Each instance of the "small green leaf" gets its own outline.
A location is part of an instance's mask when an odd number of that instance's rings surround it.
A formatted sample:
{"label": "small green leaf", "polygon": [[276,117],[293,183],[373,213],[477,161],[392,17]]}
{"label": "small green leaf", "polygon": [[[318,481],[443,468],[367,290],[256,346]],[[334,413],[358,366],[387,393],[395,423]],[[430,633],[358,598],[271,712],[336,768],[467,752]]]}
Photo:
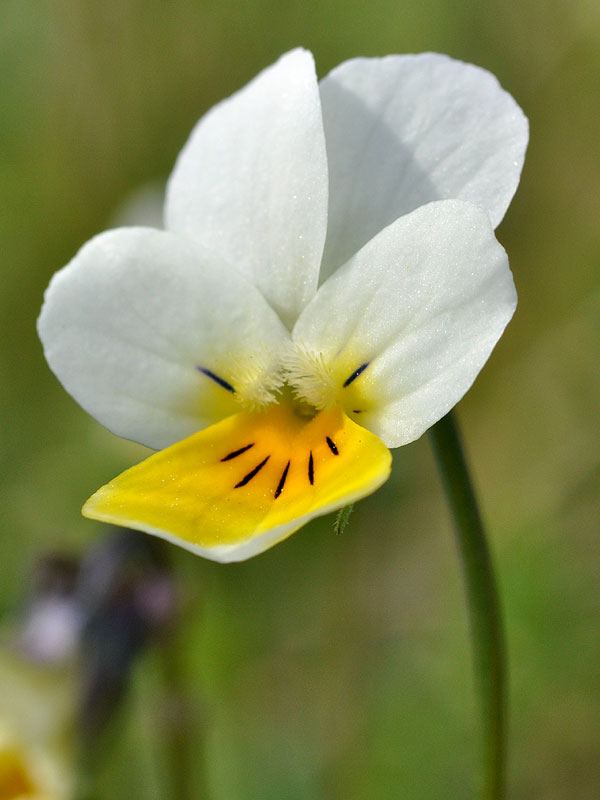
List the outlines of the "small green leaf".
{"label": "small green leaf", "polygon": [[354,504],[345,507],[338,511],[334,524],[334,531],[337,536],[343,533],[348,524],[350,516],[353,510]]}

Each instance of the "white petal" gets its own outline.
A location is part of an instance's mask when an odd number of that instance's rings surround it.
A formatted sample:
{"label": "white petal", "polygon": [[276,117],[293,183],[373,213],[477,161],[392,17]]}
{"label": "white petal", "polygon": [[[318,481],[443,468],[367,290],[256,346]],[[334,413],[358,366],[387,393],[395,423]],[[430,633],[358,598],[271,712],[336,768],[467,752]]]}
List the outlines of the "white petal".
{"label": "white petal", "polygon": [[[514,312],[516,295],[506,255],[496,240],[486,214],[471,204],[449,200],[429,204],[403,217],[385,229],[324,284],[298,320],[292,335],[302,350],[320,353],[337,393],[335,399],[343,405],[351,417],[378,435],[388,447],[396,447],[414,440],[452,408],[469,388]],[[348,387],[343,382],[363,365],[368,364]]]}
{"label": "white petal", "polygon": [[197,125],[179,157],[168,186],[166,213],[166,228],[197,240],[250,278],[290,327],[300,311],[315,292],[326,229],[327,209],[327,164],[318,88],[312,55],[304,50],[293,50],[259,75],[243,89],[211,110]]}
{"label": "white petal", "polygon": [[427,53],[374,59],[353,59],[334,69],[320,84],[330,175],[329,227],[321,281],[389,223],[420,206],[437,199],[456,198],[473,202],[487,211],[495,228],[500,223],[518,184],[528,138],[528,123],[520,108],[489,71],[441,55]]}
{"label": "white petal", "polygon": [[103,233],[86,244],[69,264],[51,279],[38,325],[48,363],[68,392],[92,415],[119,436],[133,439],[153,448],[163,448],[228,415],[241,411],[237,396],[200,371],[201,367],[212,371],[238,391],[269,377],[270,362],[277,360],[277,349],[290,338],[279,319],[255,288],[239,275],[234,276],[205,257],[198,246],[168,233],[144,228],[125,228]]}

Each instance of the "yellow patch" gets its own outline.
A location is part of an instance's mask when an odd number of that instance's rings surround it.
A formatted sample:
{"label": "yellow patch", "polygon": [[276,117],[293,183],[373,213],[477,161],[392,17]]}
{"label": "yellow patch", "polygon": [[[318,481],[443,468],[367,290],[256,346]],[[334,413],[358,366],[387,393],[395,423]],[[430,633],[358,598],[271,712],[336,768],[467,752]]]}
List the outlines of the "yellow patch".
{"label": "yellow patch", "polygon": [[0,747],[0,800],[15,800],[15,798],[23,798],[37,795],[37,790],[24,761],[19,751],[15,748]]}
{"label": "yellow patch", "polygon": [[222,561],[242,560],[262,551],[289,535],[314,517],[336,510],[373,492],[388,478],[391,464],[391,453],[377,437],[348,418],[339,407],[324,411],[311,418],[301,416],[285,401],[262,412],[236,414],[152,456],[140,464],[128,470],[94,494],[83,507],[84,516],[145,531],[160,536],[207,557]]}

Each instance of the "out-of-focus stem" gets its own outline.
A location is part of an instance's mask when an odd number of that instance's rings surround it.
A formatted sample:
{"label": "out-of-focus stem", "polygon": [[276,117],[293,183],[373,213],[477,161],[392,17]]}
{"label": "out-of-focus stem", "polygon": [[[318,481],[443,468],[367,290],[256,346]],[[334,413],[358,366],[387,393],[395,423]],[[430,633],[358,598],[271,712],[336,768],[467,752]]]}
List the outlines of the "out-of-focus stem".
{"label": "out-of-focus stem", "polygon": [[503,630],[497,590],[490,553],[455,418],[450,412],[430,430],[431,441],[454,522],[470,615],[475,673],[480,703],[484,740],[481,800],[501,800],[505,797],[506,729],[507,712],[506,689],[507,679]]}

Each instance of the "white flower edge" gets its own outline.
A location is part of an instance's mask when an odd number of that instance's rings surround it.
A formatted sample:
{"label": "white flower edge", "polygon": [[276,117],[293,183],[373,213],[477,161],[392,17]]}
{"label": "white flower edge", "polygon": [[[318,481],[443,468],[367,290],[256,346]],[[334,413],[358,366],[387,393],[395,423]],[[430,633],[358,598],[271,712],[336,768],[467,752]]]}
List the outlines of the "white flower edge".
{"label": "white flower edge", "polygon": [[494,228],[500,223],[517,188],[529,137],[528,121],[511,95],[502,88],[494,75],[482,68],[434,52],[414,55],[392,55],[381,58],[357,58],[340,64],[321,81],[320,90],[328,158],[330,187],[328,231],[321,282],[390,222],[424,204],[439,199],[460,199],[472,202],[487,212]]}
{"label": "white flower edge", "polygon": [[352,59],[340,64],[318,84],[312,54],[299,48],[284,55],[234,95],[213,107],[196,125],[178,159],[168,185],[165,215],[167,228],[195,240],[219,256],[230,269],[240,271],[258,287],[289,328],[322,282],[369,240],[397,218],[435,200],[455,198],[473,202],[488,213],[494,227],[499,224],[518,185],[528,140],[528,121],[515,101],[487,70],[435,53]]}
{"label": "white flower edge", "polygon": [[256,288],[240,276],[220,266],[213,256],[207,257],[197,245],[172,234],[147,228],[124,228],[102,233],[88,242],[67,266],[55,274],[47,290],[37,326],[47,361],[65,388],[85,410],[116,434],[159,450],[241,409],[235,397],[198,370],[205,367],[250,396],[267,391],[280,348],[286,347],[290,335]]}
{"label": "white flower edge", "polygon": [[169,230],[196,241],[254,282],[285,323],[290,327],[316,290],[327,224],[328,180],[326,151],[317,80],[313,57],[308,51],[297,49],[286,54],[256,77],[245,87],[210,110],[197,124],[178,158],[167,188],[165,223]]}
{"label": "white flower edge", "polygon": [[[121,229],[97,236],[52,280],[39,321],[39,330],[49,364],[67,389],[83,407],[115,433],[156,448],[163,448],[241,409],[238,400],[255,397],[262,403],[277,399],[268,391],[290,349],[290,337],[279,319],[254,287],[226,270],[220,275],[212,259],[205,260],[198,247],[169,233],[145,229]],[[417,438],[465,395],[514,312],[516,296],[506,254],[496,240],[485,212],[463,201],[439,201],[423,207],[389,225],[322,286],[293,328],[293,342],[299,352],[318,357],[337,394],[328,398],[353,412],[344,381],[353,369],[368,361],[369,367],[356,382],[368,404],[354,420],[378,435],[388,447],[396,447]],[[214,372],[237,393],[226,391],[206,375]],[[313,401],[309,391],[301,379],[296,383],[300,397]]]}
{"label": "white flower edge", "polygon": [[[495,238],[488,216],[473,204],[454,200],[433,202],[397,220],[373,239],[321,287],[300,317],[293,331],[293,341],[308,352],[318,352],[339,384],[349,371],[348,364],[369,364],[356,381],[367,404],[355,421],[372,431],[391,449],[415,440],[460,401],[480,371],[513,314],[518,300],[505,251]],[[338,399],[343,402],[346,389],[342,389]]]}

